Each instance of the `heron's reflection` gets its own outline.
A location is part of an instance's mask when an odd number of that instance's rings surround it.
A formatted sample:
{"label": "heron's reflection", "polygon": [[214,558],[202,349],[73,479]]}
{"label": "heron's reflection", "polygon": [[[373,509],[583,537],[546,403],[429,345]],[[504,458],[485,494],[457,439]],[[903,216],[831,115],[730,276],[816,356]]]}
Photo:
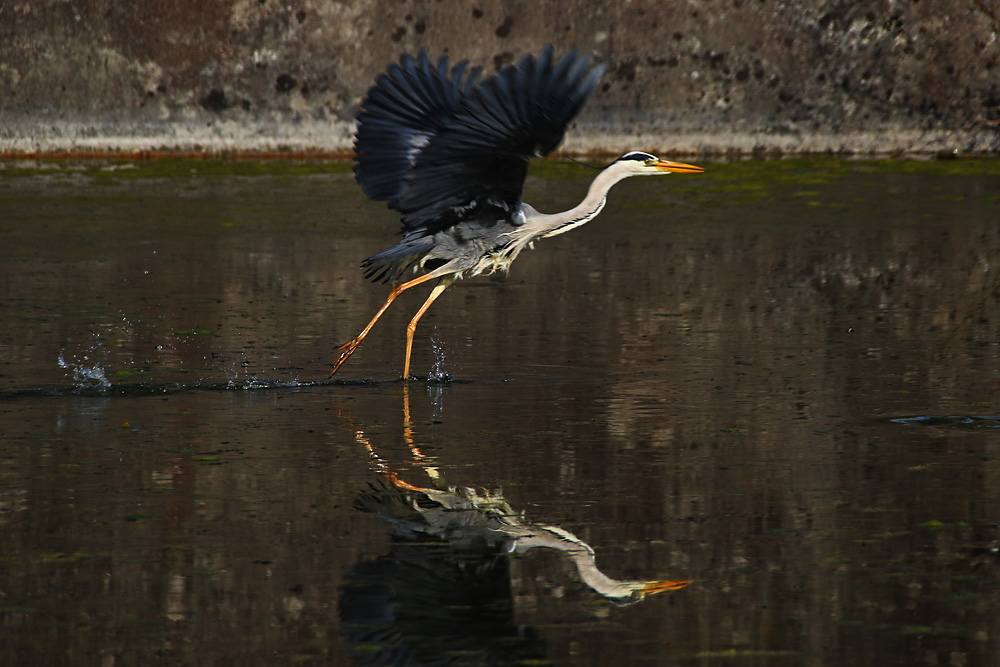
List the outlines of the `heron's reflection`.
{"label": "heron's reflection", "polygon": [[509,556],[542,547],[558,550],[573,562],[582,581],[595,592],[618,605],[635,604],[651,595],[687,587],[689,580],[617,580],[606,575],[596,566],[594,549],[573,534],[557,526],[532,523],[510,506],[500,493],[451,485],[414,443],[407,391],[404,387],[404,438],[417,466],[430,478],[423,486],[406,481],[385,462],[363,430],[355,429],[355,439],[368,450],[377,478],[356,496],[355,507],[378,515],[392,527],[392,548],[388,554],[353,567],[341,592],[341,618],[351,629],[351,643],[369,648],[369,654],[357,656],[367,664],[434,663],[462,664],[466,661],[490,664],[505,664],[544,656],[542,643],[514,623]]}

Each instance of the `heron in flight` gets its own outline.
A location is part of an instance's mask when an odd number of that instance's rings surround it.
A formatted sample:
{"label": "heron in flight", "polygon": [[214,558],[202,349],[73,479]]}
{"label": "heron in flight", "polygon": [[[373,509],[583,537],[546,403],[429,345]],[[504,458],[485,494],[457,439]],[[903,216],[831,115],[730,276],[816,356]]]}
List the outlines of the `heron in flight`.
{"label": "heron in flight", "polygon": [[596,86],[605,67],[574,50],[556,61],[550,44],[537,56],[531,54],[487,77],[464,61],[450,69],[447,55],[433,65],[424,50],[415,58],[405,55],[378,78],[363,101],[355,139],[355,175],[365,194],[402,214],[401,241],[363,261],[366,277],[377,282],[395,281],[411,269],[424,273],[395,286],[372,320],[355,338],[338,348],[341,354],[333,365],[332,377],[355,351],[393,301],[406,290],[429,281],[438,281],[407,327],[403,379],[409,378],[412,343],[418,321],[445,289],[459,278],[508,269],[518,254],[536,240],[560,234],[583,225],[598,215],[612,186],[630,176],[703,172],[701,167],[665,160],[643,152],[627,152],[596,176],[581,204],[559,214],[542,214],[521,200],[529,160],[549,153],[558,146],[567,127]]}

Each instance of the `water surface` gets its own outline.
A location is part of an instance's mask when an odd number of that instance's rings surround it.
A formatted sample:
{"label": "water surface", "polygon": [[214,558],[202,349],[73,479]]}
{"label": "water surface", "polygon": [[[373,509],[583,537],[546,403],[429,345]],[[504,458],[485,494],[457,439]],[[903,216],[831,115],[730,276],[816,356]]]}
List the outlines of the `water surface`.
{"label": "water surface", "polygon": [[[393,242],[397,218],[361,196],[347,165],[218,164],[209,162],[8,164],[0,177],[0,664],[380,664],[408,657],[427,663],[839,665],[990,664],[1000,650],[997,538],[1000,428],[1000,173],[995,162],[859,162],[824,159],[709,165],[706,175],[630,180],[616,187],[602,216],[578,231],[541,242],[517,260],[509,277],[462,281],[439,298],[417,329],[413,372],[432,381],[401,383],[404,327],[425,293],[403,296],[332,382],[326,378],[337,345],[354,336],[386,297],[388,287],[365,283],[357,263]],[[356,508],[366,489],[431,488],[437,474],[455,486],[499,493],[524,525],[565,530],[592,548],[595,566],[613,580],[692,580],[686,587],[620,606],[584,582],[567,551],[539,548],[509,555],[447,537],[414,540],[405,521]],[[592,174],[575,165],[547,164],[528,180],[527,199],[543,212],[569,208],[581,197]]]}

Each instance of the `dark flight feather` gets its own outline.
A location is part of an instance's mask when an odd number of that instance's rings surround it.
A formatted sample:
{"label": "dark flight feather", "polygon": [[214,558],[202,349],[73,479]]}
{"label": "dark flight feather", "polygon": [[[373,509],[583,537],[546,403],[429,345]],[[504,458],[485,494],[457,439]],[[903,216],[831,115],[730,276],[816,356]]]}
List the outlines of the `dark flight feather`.
{"label": "dark flight feather", "polygon": [[480,68],[469,70],[467,61],[450,69],[447,55],[432,65],[423,50],[416,58],[406,55],[379,77],[363,101],[356,136],[356,177],[367,197],[383,201],[402,214],[403,232],[409,248],[421,247],[420,240],[467,220],[508,220],[520,203],[528,162],[535,156],[547,154],[558,146],[568,125],[594,89],[604,69],[603,65],[591,66],[591,58],[574,50],[555,62],[550,45],[537,56],[530,55],[482,80]]}

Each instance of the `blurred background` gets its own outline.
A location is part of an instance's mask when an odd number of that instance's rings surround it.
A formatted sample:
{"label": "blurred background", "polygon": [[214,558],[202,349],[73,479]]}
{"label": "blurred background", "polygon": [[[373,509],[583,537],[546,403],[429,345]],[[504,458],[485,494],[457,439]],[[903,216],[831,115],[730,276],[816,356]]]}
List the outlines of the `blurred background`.
{"label": "blurred background", "polygon": [[443,2],[383,0],[173,0],[141,2],[39,0],[35,2],[0,1],[0,151],[10,154],[69,151],[318,152],[349,153],[354,114],[373,78],[402,53],[426,49],[433,58],[469,59],[489,72],[551,42],[559,53],[575,48],[592,54],[608,66],[607,74],[562,149],[619,153],[628,147],[672,153],[773,153],[803,151],[897,152],[994,151],[1000,147],[1000,2],[996,0],[782,2],[775,0],[691,0]]}

